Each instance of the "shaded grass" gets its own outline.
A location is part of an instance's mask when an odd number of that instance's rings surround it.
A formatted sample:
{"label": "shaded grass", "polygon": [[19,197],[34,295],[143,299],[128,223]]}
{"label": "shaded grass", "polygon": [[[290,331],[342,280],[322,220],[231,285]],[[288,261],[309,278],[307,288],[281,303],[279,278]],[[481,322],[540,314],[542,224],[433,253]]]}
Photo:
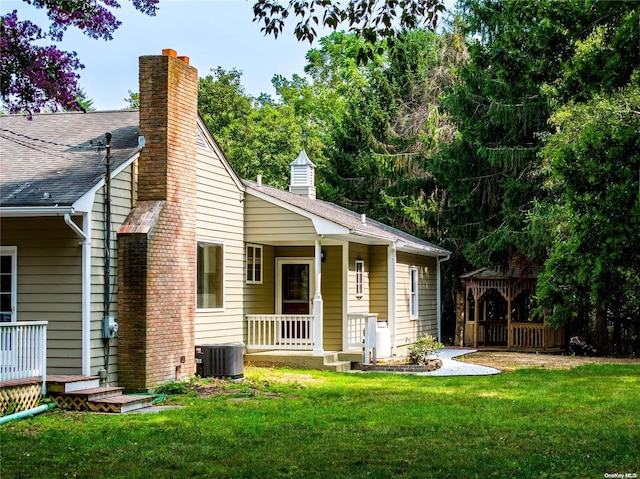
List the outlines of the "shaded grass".
{"label": "shaded grass", "polygon": [[186,408],[151,414],[112,416],[56,411],[6,425],[1,431],[1,478],[47,478],[70,477],[103,478],[266,478],[270,477],[333,478],[517,477],[602,478],[605,473],[640,473],[640,366],[598,365],[563,371],[532,369],[487,377],[423,377],[376,374],[345,374],[282,370],[247,369],[253,388],[237,384],[237,394],[226,394],[200,399],[191,394],[180,399]]}

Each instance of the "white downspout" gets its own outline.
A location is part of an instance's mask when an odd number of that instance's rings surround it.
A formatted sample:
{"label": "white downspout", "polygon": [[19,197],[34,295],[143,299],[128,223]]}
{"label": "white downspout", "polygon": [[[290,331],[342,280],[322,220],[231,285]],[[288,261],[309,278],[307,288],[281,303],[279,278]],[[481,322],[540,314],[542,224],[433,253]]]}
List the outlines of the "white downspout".
{"label": "white downspout", "polygon": [[440,263],[450,260],[450,254],[445,257],[438,257],[437,260],[437,338],[438,342],[442,342],[441,325],[441,272]]}
{"label": "white downspout", "polygon": [[81,322],[82,326],[81,331],[81,343],[82,353],[81,366],[83,375],[90,375],[90,316],[91,286],[91,212],[83,212],[83,226],[81,230],[73,221],[69,213],[64,214],[64,221],[82,240],[82,291]]}
{"label": "white downspout", "polygon": [[342,245],[342,268],[343,296],[342,301],[343,315],[342,322],[343,326],[342,330],[343,344],[342,351],[348,351],[349,349],[348,325],[349,299],[349,242],[345,241]]}
{"label": "white downspout", "polygon": [[314,320],[313,324],[314,336],[314,343],[313,356],[321,356],[324,354],[323,345],[323,301],[321,293],[321,263],[321,257],[322,253],[321,246],[321,240],[317,239],[315,242],[315,273],[316,277],[315,286],[315,293],[313,302],[314,308]]}
{"label": "white downspout", "polygon": [[396,306],[396,243],[394,242],[388,246],[388,258],[387,256],[388,266],[387,270],[388,276],[387,286],[388,296],[388,325],[391,337],[391,352],[392,356],[397,355]]}

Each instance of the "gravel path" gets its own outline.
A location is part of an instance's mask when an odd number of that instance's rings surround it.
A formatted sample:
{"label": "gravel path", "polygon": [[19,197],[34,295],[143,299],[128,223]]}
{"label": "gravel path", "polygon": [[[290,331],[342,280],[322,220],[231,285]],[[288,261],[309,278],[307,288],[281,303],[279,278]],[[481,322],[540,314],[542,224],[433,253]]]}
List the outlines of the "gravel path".
{"label": "gravel path", "polygon": [[444,349],[438,352],[438,358],[442,360],[443,366],[435,371],[415,373],[414,374],[421,376],[466,376],[489,375],[499,374],[501,371],[494,368],[455,360],[453,358],[476,352],[474,349]]}

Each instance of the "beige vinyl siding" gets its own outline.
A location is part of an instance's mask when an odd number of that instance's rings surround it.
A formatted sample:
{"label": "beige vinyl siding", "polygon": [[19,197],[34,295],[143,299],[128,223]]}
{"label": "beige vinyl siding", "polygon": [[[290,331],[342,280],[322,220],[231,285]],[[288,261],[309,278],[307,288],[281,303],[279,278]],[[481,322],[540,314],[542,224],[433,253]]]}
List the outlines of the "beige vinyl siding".
{"label": "beige vinyl siding", "polygon": [[[326,262],[322,263],[321,268],[322,277],[321,292],[323,300],[323,348],[328,351],[342,351],[342,345],[342,246],[323,246],[326,256]],[[310,293],[315,295],[315,290]]]}
{"label": "beige vinyl siding", "polygon": [[236,342],[245,340],[244,329],[243,305],[245,282],[244,270],[245,258],[244,235],[244,213],[241,190],[230,175],[217,152],[198,148],[197,169],[197,238],[224,244],[224,308],[220,311],[196,311],[195,336],[196,344]]}
{"label": "beige vinyl siding", "polygon": [[274,247],[267,245],[262,245],[262,284],[245,284],[244,289],[244,310],[245,314],[275,314],[275,260]]}
{"label": "beige vinyl siding", "polygon": [[388,246],[369,246],[370,258],[370,267],[369,271],[370,285],[370,312],[378,314],[378,320],[388,320],[388,270],[387,266],[388,256]]}
{"label": "beige vinyl siding", "polygon": [[[98,374],[98,371],[106,369],[105,356],[105,344],[103,338],[104,294],[105,268],[105,186],[97,191],[92,211],[91,249],[92,253],[91,282],[91,303],[90,362],[91,374]],[[119,173],[111,182],[111,192],[110,283],[110,315],[118,319],[117,312],[117,288],[118,268],[117,233],[132,208],[132,171],[135,166],[131,165]],[[109,340],[109,384],[117,384],[117,333],[116,338]]]}
{"label": "beige vinyl siding", "polygon": [[78,374],[82,373],[81,352],[81,308],[82,290],[81,269],[82,259],[79,238],[64,222],[62,217],[49,218],[3,218],[0,224],[0,236],[3,246],[17,246],[17,321],[48,321],[47,333],[48,337],[47,351],[48,373],[53,374]]}
{"label": "beige vinyl siding", "polygon": [[297,242],[310,241],[318,238],[312,223],[309,219],[255,197],[247,193],[245,200],[245,240],[249,243],[266,244],[293,240]]}
{"label": "beige vinyl siding", "polygon": [[[357,313],[370,313],[370,306],[371,296],[370,281],[371,269],[372,267],[369,255],[369,246],[356,243],[349,243],[348,278],[348,299],[349,309],[348,313],[352,314]],[[364,261],[363,288],[363,296],[359,298],[356,295],[356,269],[355,264],[358,259]]]}
{"label": "beige vinyl siding", "polygon": [[[437,335],[437,285],[436,258],[427,257],[398,252],[396,268],[396,328],[397,346],[401,347],[414,342],[423,334]],[[417,267],[419,280],[418,301],[418,320],[410,320],[410,267]]]}

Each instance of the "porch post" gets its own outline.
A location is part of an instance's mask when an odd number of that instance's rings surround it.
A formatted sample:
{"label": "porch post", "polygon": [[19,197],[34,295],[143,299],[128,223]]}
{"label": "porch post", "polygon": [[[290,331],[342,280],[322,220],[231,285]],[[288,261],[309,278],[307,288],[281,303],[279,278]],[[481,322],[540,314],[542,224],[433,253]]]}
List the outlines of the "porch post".
{"label": "porch post", "polygon": [[349,301],[349,243],[345,241],[342,245],[342,305],[343,309],[342,326],[342,342],[343,346],[342,347],[343,351],[349,351],[348,323]]}
{"label": "porch post", "polygon": [[507,299],[507,309],[508,307],[507,316],[507,349],[510,350],[512,345],[512,310],[511,312],[512,299],[510,295],[509,295]]}
{"label": "porch post", "polygon": [[321,240],[317,239],[315,242],[315,275],[316,273],[315,289],[316,289],[313,302],[314,308],[314,337],[313,356],[319,356],[324,354],[323,345],[323,301],[321,293],[321,256],[322,252],[321,247]]}
{"label": "porch post", "polygon": [[477,298],[478,294],[474,290],[474,329],[473,346],[476,350],[478,346],[478,338],[479,318],[479,299]]}

